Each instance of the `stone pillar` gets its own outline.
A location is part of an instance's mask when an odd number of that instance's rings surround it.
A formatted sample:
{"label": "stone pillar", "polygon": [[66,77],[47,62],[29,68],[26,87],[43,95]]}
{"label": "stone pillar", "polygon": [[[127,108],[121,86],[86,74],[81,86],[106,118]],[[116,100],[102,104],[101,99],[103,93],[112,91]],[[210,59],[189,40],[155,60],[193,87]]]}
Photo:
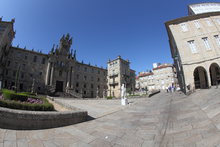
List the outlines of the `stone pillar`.
{"label": "stone pillar", "polygon": [[50,85],[52,86],[53,85],[53,81],[54,71],[54,64],[50,65],[53,66],[51,68],[50,81]]}
{"label": "stone pillar", "polygon": [[207,78],[207,83],[209,85],[207,85],[209,89],[211,86],[211,78],[209,70],[206,70]]}
{"label": "stone pillar", "polygon": [[48,85],[50,80],[49,81],[50,77],[50,69],[51,63],[49,61],[47,68],[46,76],[45,80],[45,84]]}
{"label": "stone pillar", "polygon": [[66,78],[65,76],[66,80],[65,78],[66,82],[66,89],[68,87],[69,89],[69,83],[70,85],[69,80],[69,71],[66,72]]}

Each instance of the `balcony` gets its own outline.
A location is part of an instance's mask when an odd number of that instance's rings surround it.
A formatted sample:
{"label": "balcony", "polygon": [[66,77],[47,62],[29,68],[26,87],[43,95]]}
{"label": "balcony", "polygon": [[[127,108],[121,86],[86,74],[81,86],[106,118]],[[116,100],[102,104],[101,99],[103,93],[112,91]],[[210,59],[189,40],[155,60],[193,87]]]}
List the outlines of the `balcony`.
{"label": "balcony", "polygon": [[111,73],[113,74],[109,74],[109,76],[110,78],[115,77],[119,76],[118,75],[118,73]]}
{"label": "balcony", "polygon": [[110,80],[109,85],[112,86],[118,85],[118,82],[116,81],[111,81]]}

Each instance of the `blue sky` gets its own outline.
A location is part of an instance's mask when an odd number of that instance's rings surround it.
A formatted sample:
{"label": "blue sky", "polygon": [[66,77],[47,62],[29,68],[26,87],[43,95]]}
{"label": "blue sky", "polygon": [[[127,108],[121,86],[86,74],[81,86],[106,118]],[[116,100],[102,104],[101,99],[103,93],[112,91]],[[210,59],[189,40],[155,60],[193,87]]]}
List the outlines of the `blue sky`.
{"label": "blue sky", "polygon": [[148,0],[0,0],[0,16],[3,16],[3,20],[8,21],[14,18],[16,19],[15,26],[16,36],[13,42],[14,46],[26,47],[28,49],[40,50],[47,54],[54,44],[58,44],[60,37],[64,34],[69,33],[73,38],[73,43],[72,48],[77,50],[77,58],[80,62],[82,60],[86,63],[106,67],[108,59],[113,59],[120,55],[125,59],[129,59],[131,62],[131,68],[138,72],[145,71],[152,68],[152,63],[156,62],[167,63],[172,63],[168,39],[165,27],[163,22],[187,15],[187,5],[192,3],[209,2],[219,2],[216,0],[211,1],[197,0],[156,0],[158,1]]}

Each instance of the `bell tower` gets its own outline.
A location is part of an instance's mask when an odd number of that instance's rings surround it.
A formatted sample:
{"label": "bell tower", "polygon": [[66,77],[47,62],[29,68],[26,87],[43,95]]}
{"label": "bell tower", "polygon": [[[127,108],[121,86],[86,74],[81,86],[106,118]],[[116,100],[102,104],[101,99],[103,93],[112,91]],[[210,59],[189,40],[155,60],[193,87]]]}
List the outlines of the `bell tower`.
{"label": "bell tower", "polygon": [[67,56],[68,55],[70,54],[70,48],[72,44],[72,38],[70,38],[69,32],[67,35],[63,35],[61,39],[60,40],[59,49],[58,49],[60,54],[63,55]]}

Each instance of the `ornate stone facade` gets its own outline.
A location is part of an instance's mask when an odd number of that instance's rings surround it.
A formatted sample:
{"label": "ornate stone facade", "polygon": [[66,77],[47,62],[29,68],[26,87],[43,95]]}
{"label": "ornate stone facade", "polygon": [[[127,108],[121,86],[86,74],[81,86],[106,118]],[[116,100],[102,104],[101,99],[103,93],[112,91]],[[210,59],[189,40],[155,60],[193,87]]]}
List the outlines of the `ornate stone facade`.
{"label": "ornate stone facade", "polygon": [[2,18],[0,18],[0,89],[2,86],[2,84],[4,76],[4,69],[6,65],[6,58],[7,60],[6,56],[8,56],[10,49],[12,41],[15,35],[15,33],[13,29],[14,19],[11,20],[11,22],[4,22],[3,23]]}
{"label": "ornate stone facade", "polygon": [[11,46],[11,43],[15,34],[13,30],[13,22],[6,22],[0,21],[0,57],[5,59],[1,59],[1,69],[0,80],[3,84],[0,86],[11,89],[15,84],[16,78],[18,75],[18,83],[16,87],[21,91],[32,91],[40,93],[45,93],[47,92],[52,93],[56,92],[70,95],[76,97],[105,97],[107,92],[107,70],[105,69],[78,62],[76,59],[76,51],[70,50],[72,43],[72,39],[69,34],[62,36],[59,46],[54,46],[51,50],[49,54],[45,54],[38,52]]}

